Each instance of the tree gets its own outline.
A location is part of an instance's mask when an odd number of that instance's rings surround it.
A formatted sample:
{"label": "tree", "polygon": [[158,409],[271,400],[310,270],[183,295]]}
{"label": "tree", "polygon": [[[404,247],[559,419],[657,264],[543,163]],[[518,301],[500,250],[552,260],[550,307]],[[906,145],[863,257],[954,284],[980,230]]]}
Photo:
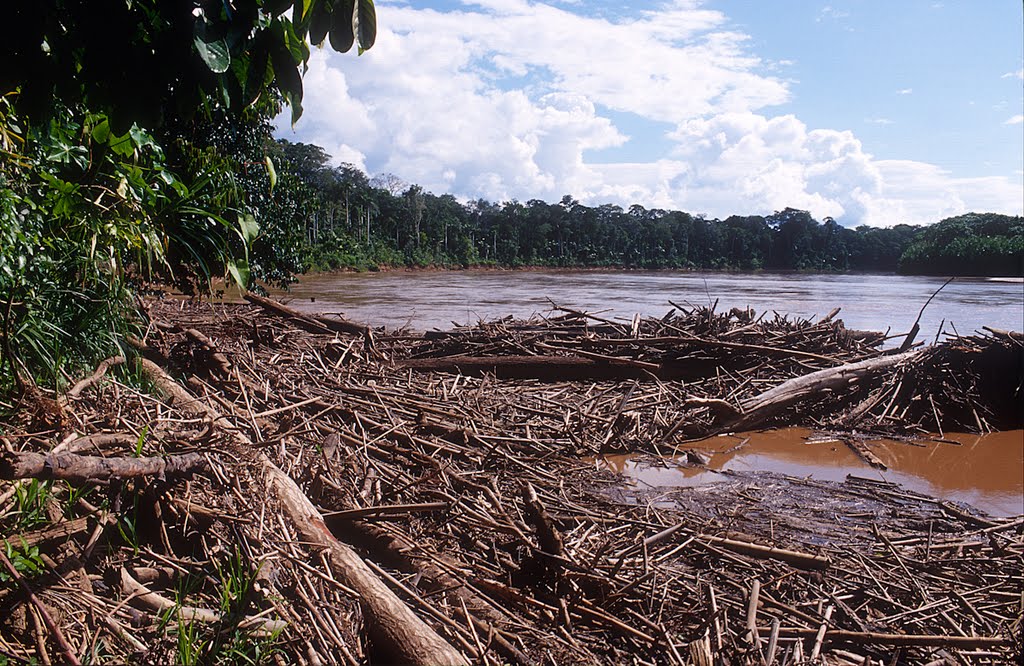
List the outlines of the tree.
{"label": "tree", "polygon": [[307,40],[345,51],[358,42],[360,52],[373,44],[376,30],[373,0],[195,0],[187,3],[156,0],[36,0],[7,7],[10,25],[0,46],[0,299],[6,305],[0,313],[0,387],[25,384],[18,369],[59,382],[67,369],[112,352],[130,324],[132,290],[155,269],[165,269],[178,284],[207,283],[211,268],[225,269],[239,285],[249,286],[250,265],[265,277],[282,278],[299,265],[292,231],[299,207],[309,202],[283,178],[272,198],[276,175],[264,154],[268,114],[278,113],[282,102],[291,105],[293,121],[301,115],[301,70],[310,56]]}
{"label": "tree", "polygon": [[291,106],[293,122],[301,115],[302,84],[300,72],[309,58],[308,42],[319,45],[328,39],[333,49],[345,53],[356,43],[360,52],[373,46],[377,32],[373,0],[234,0],[196,0],[192,2],[157,0],[35,0],[7,6],[9,28],[0,44],[0,94],[20,89],[17,112],[33,121],[48,119],[61,109],[81,104],[93,111],[106,114],[116,135],[125,133],[134,123],[152,130],[161,126],[167,117],[189,118],[198,110],[218,106],[237,113],[267,94],[278,94]]}

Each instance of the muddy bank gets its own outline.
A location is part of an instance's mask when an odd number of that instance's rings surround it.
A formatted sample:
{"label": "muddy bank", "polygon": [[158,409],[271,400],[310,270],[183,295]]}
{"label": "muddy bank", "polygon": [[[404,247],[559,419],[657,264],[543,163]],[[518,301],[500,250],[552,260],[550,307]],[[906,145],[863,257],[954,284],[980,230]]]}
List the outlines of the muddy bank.
{"label": "muddy bank", "polygon": [[[1005,384],[962,370],[992,347],[1019,354],[1012,334],[957,340],[955,348],[915,350],[891,363],[870,335],[845,330],[838,321],[752,321],[748,315],[679,310],[671,316],[624,325],[569,311],[540,322],[503,322],[419,338],[333,326],[330,318],[291,318],[251,306],[168,303],[153,305],[147,338],[137,344],[148,363],[127,365],[146,389],[113,368],[71,393],[29,406],[4,423],[0,521],[18,575],[0,584],[0,653],[15,661],[239,662],[348,663],[808,663],[923,663],[942,658],[969,663],[1006,663],[1020,651],[1024,520],[1002,519],[867,478],[825,483],[777,475],[734,475],[714,487],[630,489],[619,475],[584,459],[608,451],[685,452],[690,431],[713,432],[750,413],[748,402],[803,376],[879,359],[879,370],[773,409],[762,426],[802,423],[847,434],[865,424],[894,435],[928,430],[936,412],[943,427],[996,428],[1005,417],[988,393]],[[494,369],[511,357],[572,358],[622,369],[629,376],[502,378],[496,372],[462,373],[452,357],[488,358]],[[660,377],[652,366],[685,368],[686,378]],[[37,479],[13,479],[38,458]],[[446,367],[413,367],[411,360],[432,360]]]}

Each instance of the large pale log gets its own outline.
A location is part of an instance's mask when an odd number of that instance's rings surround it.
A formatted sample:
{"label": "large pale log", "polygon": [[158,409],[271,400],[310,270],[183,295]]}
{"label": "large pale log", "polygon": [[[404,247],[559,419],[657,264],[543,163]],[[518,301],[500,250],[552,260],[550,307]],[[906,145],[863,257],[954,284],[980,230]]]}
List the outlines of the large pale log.
{"label": "large pale log", "polygon": [[920,354],[919,350],[894,355],[883,356],[810,373],[787,381],[769,390],[743,401],[740,405],[740,414],[723,425],[728,429],[741,430],[750,430],[761,426],[769,419],[790,406],[802,401],[820,396],[826,391],[841,391],[895,366],[914,361]]}
{"label": "large pale log", "polygon": [[357,592],[367,621],[367,628],[373,643],[397,663],[423,665],[467,665],[465,658],[421,619],[384,583],[370,569],[356,553],[336,539],[327,527],[318,511],[293,480],[253,445],[251,441],[214,408],[204,402],[199,401],[155,364],[145,359],[140,359],[142,370],[158,389],[173,400],[174,404],[183,410],[204,415],[226,430],[231,439],[230,446],[236,449],[238,456],[258,461],[268,486],[281,504],[292,525],[308,545],[326,550],[334,575],[345,585]]}

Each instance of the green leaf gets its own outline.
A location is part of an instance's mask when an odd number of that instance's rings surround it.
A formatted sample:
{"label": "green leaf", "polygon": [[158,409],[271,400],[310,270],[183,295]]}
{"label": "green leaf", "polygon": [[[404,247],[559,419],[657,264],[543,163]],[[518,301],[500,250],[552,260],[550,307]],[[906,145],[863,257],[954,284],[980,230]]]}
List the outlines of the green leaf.
{"label": "green leaf", "polygon": [[360,54],[369,49],[374,45],[376,37],[376,21],[375,8],[372,0],[358,0],[358,12],[356,21],[358,32],[359,52]]}
{"label": "green leaf", "polygon": [[313,0],[294,0],[292,19],[292,23],[298,28],[298,32],[304,33],[308,26],[309,11]]}
{"label": "green leaf", "polygon": [[248,262],[244,260],[229,260],[226,265],[228,273],[241,290],[248,288],[250,275]]}
{"label": "green leaf", "polygon": [[331,13],[325,0],[321,0],[314,5],[310,19],[309,34],[309,42],[314,45],[321,45],[325,39],[331,27]]}
{"label": "green leaf", "polygon": [[260,95],[266,83],[270,52],[270,32],[265,30],[260,32],[254,40],[245,74],[245,81],[243,94],[245,106],[252,104]]}
{"label": "green leaf", "polygon": [[119,136],[110,136],[109,141],[109,148],[116,154],[123,157],[129,157],[133,155],[135,151],[135,144],[129,130],[129,132]]}
{"label": "green leaf", "polygon": [[331,21],[331,26],[329,34],[330,43],[333,49],[339,52],[344,53],[350,50],[354,42],[355,0],[340,0],[335,3]]}
{"label": "green leaf", "polygon": [[277,174],[272,160],[269,155],[265,157],[265,162],[267,170],[268,177],[270,182],[270,190],[272,193],[277,181]]}
{"label": "green leaf", "polygon": [[289,50],[283,45],[280,45],[270,54],[278,88],[288,97],[301,99],[302,93],[302,82],[295,63]]}
{"label": "green leaf", "polygon": [[204,17],[198,17],[194,25],[194,42],[200,56],[212,72],[219,74],[226,72],[231,65],[231,57],[229,45],[223,37],[217,38],[209,34],[209,27]]}
{"label": "green leaf", "polygon": [[98,143],[106,143],[111,133],[108,119],[104,119],[94,127],[91,133],[92,139]]}
{"label": "green leaf", "polygon": [[244,242],[249,246],[255,240],[259,233],[259,226],[254,216],[250,214],[240,214],[238,219],[239,227],[239,232]]}
{"label": "green leaf", "polygon": [[292,0],[266,0],[263,7],[265,12],[271,16],[278,16],[292,6]]}

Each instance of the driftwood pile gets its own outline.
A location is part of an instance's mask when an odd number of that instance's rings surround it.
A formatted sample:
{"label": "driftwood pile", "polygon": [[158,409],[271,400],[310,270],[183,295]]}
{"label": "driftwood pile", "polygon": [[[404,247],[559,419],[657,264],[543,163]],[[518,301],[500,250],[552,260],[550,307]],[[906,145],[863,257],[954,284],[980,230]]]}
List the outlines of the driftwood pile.
{"label": "driftwood pile", "polygon": [[1001,427],[1021,393],[992,398],[1007,381],[984,375],[989,363],[1019,362],[1022,344],[1017,334],[995,333],[890,354],[880,348],[881,336],[846,331],[833,315],[817,322],[681,308],[661,319],[618,323],[571,311],[528,322],[500,322],[424,335],[396,334],[295,314],[253,299],[262,308],[165,302],[154,306],[146,338],[132,341],[144,360],[107,364],[54,403],[45,415],[26,407],[0,429],[0,535],[6,540],[0,580],[0,655],[11,663],[517,663],[831,664],[1006,663],[1021,653],[1024,608],[1024,518],[998,520],[876,481],[853,478],[840,485],[753,474],[705,488],[640,491],[628,488],[589,456],[614,449],[671,452],[689,436],[796,421],[828,428],[919,430]]}

